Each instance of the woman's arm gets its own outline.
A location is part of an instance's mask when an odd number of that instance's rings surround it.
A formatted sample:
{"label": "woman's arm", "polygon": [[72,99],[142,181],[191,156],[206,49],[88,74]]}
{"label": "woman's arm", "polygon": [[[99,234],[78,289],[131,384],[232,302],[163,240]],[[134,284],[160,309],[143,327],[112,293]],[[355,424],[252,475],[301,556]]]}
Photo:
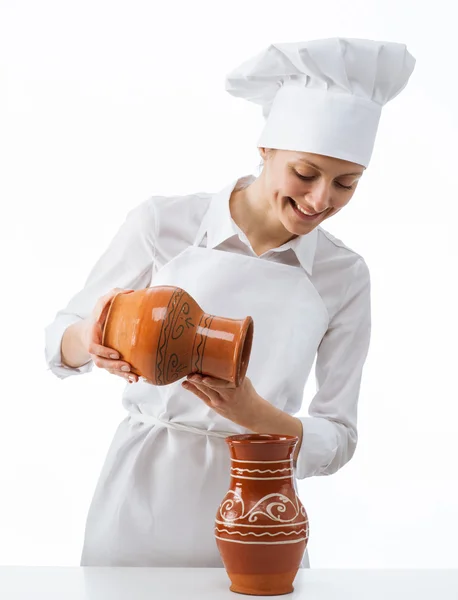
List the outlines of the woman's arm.
{"label": "woman's arm", "polygon": [[257,416],[256,421],[251,425],[250,429],[256,433],[266,433],[284,435],[297,436],[299,440],[294,453],[294,462],[296,466],[300,450],[302,445],[303,429],[302,421],[300,419],[290,415],[266,401],[264,401],[260,406]]}
{"label": "woman's arm", "polygon": [[84,342],[85,329],[88,323],[86,319],[83,319],[76,322],[65,329],[62,339],[61,346],[61,364],[74,369],[80,368],[91,360],[91,356],[87,351]]}
{"label": "woman's arm", "polygon": [[58,312],[53,322],[45,328],[45,356],[49,369],[58,377],[62,379],[72,375],[86,373],[92,369],[93,363],[83,346],[82,336],[86,319],[90,316],[98,299],[114,288],[131,289],[140,289],[149,285],[151,281],[154,258],[155,230],[154,200],[150,198],[131,210],[106,250],[93,267],[84,286],[70,301],[67,306]]}
{"label": "woman's arm", "polygon": [[[350,283],[346,295],[339,310],[333,318],[317,351],[316,374],[318,390],[310,405],[308,417],[293,417],[257,395],[252,402],[254,408],[242,424],[257,433],[272,433],[297,436],[299,440],[294,455],[297,477],[301,479],[314,475],[326,475],[334,473],[348,462],[354,454],[357,440],[357,407],[363,367],[368,353],[371,329],[370,276],[366,263],[361,258],[355,265],[349,279]],[[251,397],[255,391],[248,389],[247,394]]]}
{"label": "woman's arm", "polygon": [[334,473],[345,465],[352,457],[355,451],[357,442],[357,411],[362,374],[369,348],[371,332],[371,292],[369,268],[361,257],[353,268],[348,289],[342,305],[331,321],[318,349],[315,372],[317,384],[317,392],[310,404],[307,417],[299,417],[303,430],[301,447],[297,459],[297,477],[301,479],[315,475],[328,475]]}

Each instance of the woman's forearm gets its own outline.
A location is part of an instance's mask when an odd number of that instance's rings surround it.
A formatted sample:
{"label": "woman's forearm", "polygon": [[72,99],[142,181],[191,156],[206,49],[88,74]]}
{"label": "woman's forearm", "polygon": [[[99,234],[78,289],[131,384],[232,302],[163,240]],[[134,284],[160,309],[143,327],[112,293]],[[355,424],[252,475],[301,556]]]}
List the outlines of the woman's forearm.
{"label": "woman's forearm", "polygon": [[91,360],[91,356],[85,349],[83,334],[87,325],[85,319],[68,326],[64,333],[61,344],[61,351],[62,363],[71,368],[77,368],[85,364]]}
{"label": "woman's forearm", "polygon": [[260,404],[259,408],[256,412],[256,417],[250,429],[257,433],[267,433],[284,435],[297,436],[299,440],[294,453],[294,463],[296,462],[302,442],[303,429],[301,421],[269,403],[267,400],[263,400]]}

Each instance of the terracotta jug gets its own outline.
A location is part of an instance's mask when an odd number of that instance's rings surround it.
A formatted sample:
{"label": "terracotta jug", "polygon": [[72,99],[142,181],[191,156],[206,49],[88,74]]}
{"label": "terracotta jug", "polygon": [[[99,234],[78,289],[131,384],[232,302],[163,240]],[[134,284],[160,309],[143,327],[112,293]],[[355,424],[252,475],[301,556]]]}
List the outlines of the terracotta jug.
{"label": "terracotta jug", "polygon": [[233,435],[226,439],[231,454],[231,478],[230,487],[217,512],[215,527],[216,542],[228,575],[232,583],[230,591],[252,595],[281,595],[293,592],[293,584],[308,542],[308,520],[306,512],[296,493],[293,476],[293,453],[299,438],[291,436],[264,434]]}
{"label": "terracotta jug", "polygon": [[171,286],[155,286],[125,294],[120,292],[112,299],[104,326],[102,344],[119,352],[122,358],[132,366],[132,372],[157,386],[170,384],[192,373],[198,373],[226,380],[239,386],[245,377],[251,352],[253,333],[253,321],[251,317],[237,320],[206,314],[189,294],[180,288]]}

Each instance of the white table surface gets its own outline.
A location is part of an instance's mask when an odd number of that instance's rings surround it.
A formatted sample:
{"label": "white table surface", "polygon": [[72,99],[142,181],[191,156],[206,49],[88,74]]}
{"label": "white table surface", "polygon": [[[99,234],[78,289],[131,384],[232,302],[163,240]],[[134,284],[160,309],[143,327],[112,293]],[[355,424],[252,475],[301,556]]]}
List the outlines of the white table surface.
{"label": "white table surface", "polygon": [[[229,580],[224,569],[190,569],[67,567],[6,567],[0,567],[0,600],[206,600],[235,600],[251,597],[232,593],[229,589]],[[268,598],[319,600],[458,600],[458,570],[412,570],[306,569],[301,569],[296,577],[295,590],[292,594],[281,596],[271,596]]]}

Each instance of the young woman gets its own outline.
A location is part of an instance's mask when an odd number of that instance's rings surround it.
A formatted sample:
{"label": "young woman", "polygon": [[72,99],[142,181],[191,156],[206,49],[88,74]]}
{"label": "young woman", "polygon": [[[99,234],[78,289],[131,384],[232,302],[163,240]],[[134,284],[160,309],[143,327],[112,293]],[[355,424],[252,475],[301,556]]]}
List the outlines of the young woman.
{"label": "young woman", "polygon": [[[88,515],[82,565],[100,565],[222,567],[212,528],[217,508],[229,486],[230,460],[224,437],[233,433],[262,432],[298,435],[299,441],[295,456],[295,478],[333,474],[352,458],[357,440],[356,418],[359,388],[370,339],[370,276],[364,259],[322,228],[322,224],[348,204],[369,162],[382,106],[405,87],[416,62],[402,44],[340,38],[273,46],[237,68],[227,79],[228,92],[263,105],[266,124],[258,144],[265,165],[259,177],[240,177],[216,194],[195,194],[177,197],[152,197],[132,210],[107,249],[96,263],[86,283],[47,328],[46,356],[51,371],[61,378],[90,371],[94,364],[128,380],[122,401],[129,415],[119,426],[107,456]],[[155,387],[129,373],[129,366],[112,349],[101,346],[101,333],[110,299],[119,289],[126,293],[152,285],[182,286],[208,313],[237,318],[252,315],[256,330],[246,379],[240,389],[215,379],[195,375],[165,387]],[[315,358],[317,390],[305,417],[294,417],[302,405],[304,388]]]}

